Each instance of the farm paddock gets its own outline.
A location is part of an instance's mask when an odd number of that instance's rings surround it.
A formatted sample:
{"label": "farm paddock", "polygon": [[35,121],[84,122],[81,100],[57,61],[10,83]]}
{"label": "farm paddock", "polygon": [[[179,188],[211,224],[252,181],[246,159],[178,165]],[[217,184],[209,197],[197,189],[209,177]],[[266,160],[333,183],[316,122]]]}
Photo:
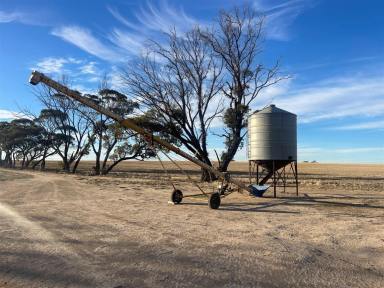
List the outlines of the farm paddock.
{"label": "farm paddock", "polygon": [[[268,191],[265,198],[255,198],[235,193],[224,199],[219,210],[209,210],[205,198],[187,198],[179,205],[171,205],[167,203],[171,189],[158,164],[151,162],[134,162],[121,165],[117,172],[105,177],[86,176],[90,164],[83,164],[84,175],[72,175],[0,169],[0,287],[259,287],[384,287],[384,165],[299,164],[300,194],[298,198],[289,193],[279,193],[275,200]],[[246,181],[248,165],[244,162],[233,162],[231,169]],[[178,182],[185,191],[197,190],[187,180],[179,177]],[[196,178],[199,174],[197,168],[190,168]]]}

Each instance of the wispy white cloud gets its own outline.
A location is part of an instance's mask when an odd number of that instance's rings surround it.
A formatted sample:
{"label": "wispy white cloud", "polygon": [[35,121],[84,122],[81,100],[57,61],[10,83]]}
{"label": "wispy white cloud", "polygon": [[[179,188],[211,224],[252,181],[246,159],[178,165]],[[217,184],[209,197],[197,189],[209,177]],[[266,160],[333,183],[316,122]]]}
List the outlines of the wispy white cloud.
{"label": "wispy white cloud", "polygon": [[92,86],[94,87],[91,87],[85,83],[73,83],[75,84],[71,85],[71,89],[78,91],[83,94],[93,94],[97,92],[98,91],[98,87]]}
{"label": "wispy white cloud", "polygon": [[76,46],[89,53],[102,59],[114,62],[122,61],[125,57],[114,47],[108,44],[105,44],[98,39],[93,35],[91,31],[85,28],[77,26],[61,26],[63,27],[56,28],[51,31],[52,35],[59,37],[68,42]]}
{"label": "wispy white cloud", "polygon": [[36,64],[36,67],[32,68],[34,70],[38,70],[45,73],[55,73],[60,74],[65,73],[63,69],[65,64],[69,62],[69,60],[64,58],[60,58],[48,57],[43,59]]}
{"label": "wispy white cloud", "polygon": [[113,17],[121,23],[128,27],[128,28],[139,32],[144,31],[143,27],[140,27],[142,26],[136,24],[129,20],[121,14],[119,10],[115,7],[109,6],[107,6],[107,10],[111,13]]}
{"label": "wispy white cloud", "polygon": [[360,153],[377,152],[384,152],[384,146],[382,147],[370,147],[352,148],[341,148],[333,150],[334,151],[337,153],[349,154]]}
{"label": "wispy white cloud", "polygon": [[157,7],[148,2],[147,7],[142,7],[141,11],[137,14],[137,18],[140,24],[150,30],[167,32],[174,27],[178,32],[185,32],[202,21],[198,21],[190,16],[188,16],[182,8],[176,9],[168,4],[167,1],[161,1],[159,6]]}
{"label": "wispy white cloud", "polygon": [[23,14],[19,12],[10,12],[0,11],[0,23],[6,23],[19,21],[23,19]]}
{"label": "wispy white cloud", "polygon": [[[354,116],[368,117],[384,115],[384,77],[381,75],[359,75],[350,77],[326,79],[315,83],[297,87],[295,84],[299,79],[292,79],[287,86],[280,86],[280,90],[278,94],[274,96],[274,103],[283,108],[298,114],[300,122],[305,123]],[[270,99],[270,97],[263,95],[260,99]]]}
{"label": "wispy white cloud", "polygon": [[21,113],[18,113],[13,111],[2,109],[0,109],[0,120],[3,119],[3,120],[5,119],[9,120],[7,119],[15,119],[19,118],[23,116]]}
{"label": "wispy white cloud", "polygon": [[300,161],[306,160],[310,161],[314,160],[322,162],[335,163],[383,163],[384,159],[384,146],[366,147],[346,147],[328,148],[322,147],[298,146],[298,156]]}
{"label": "wispy white cloud", "polygon": [[97,62],[93,61],[89,62],[79,68],[82,74],[89,74],[94,75],[98,73],[96,68]]}
{"label": "wispy white cloud", "polygon": [[271,39],[278,40],[289,40],[290,37],[289,28],[293,23],[297,17],[305,11],[313,6],[315,2],[312,0],[294,0],[286,1],[276,0],[272,1],[262,0],[255,0],[253,3],[254,9],[261,14],[266,15],[266,36]]}
{"label": "wispy white cloud", "polygon": [[331,148],[309,147],[298,147],[298,153],[301,157],[305,157],[317,155],[326,153],[333,154],[346,154],[365,153],[380,152],[384,152],[384,146],[380,147],[355,147],[351,148],[347,147],[343,148],[337,148],[331,149]]}
{"label": "wispy white cloud", "polygon": [[200,19],[198,20],[187,14],[181,6],[176,8],[172,6],[166,1],[159,1],[156,6],[149,2],[148,2],[143,6],[140,9],[135,15],[135,21],[130,21],[121,14],[117,8],[113,7],[108,7],[109,12],[120,22],[126,26],[131,30],[138,32],[147,34],[151,31],[159,32],[168,32],[174,28],[177,32],[182,33],[187,31],[197,24],[204,25],[204,21]]}
{"label": "wispy white cloud", "polygon": [[37,70],[44,73],[48,74],[54,78],[60,78],[64,75],[68,77],[71,87],[83,93],[88,93],[96,91],[100,82],[102,78],[105,73],[113,68],[107,68],[104,70],[99,69],[100,63],[95,61],[91,61],[87,59],[82,59],[71,57],[46,57],[37,62],[32,66],[31,70]]}
{"label": "wispy white cloud", "polygon": [[113,28],[111,32],[107,37],[114,45],[126,53],[131,56],[141,56],[147,49],[148,39],[162,42],[161,41],[167,32],[174,30],[180,34],[185,33],[198,24],[201,26],[204,25],[204,21],[196,19],[186,14],[181,6],[177,8],[172,6],[166,1],[160,1],[155,5],[149,2],[148,2],[139,9],[130,20],[124,17],[116,7],[109,6],[108,10],[113,16],[117,20],[125,26],[125,29],[117,28]]}
{"label": "wispy white cloud", "polygon": [[123,91],[126,89],[126,85],[121,76],[121,72],[117,66],[113,66],[109,73],[108,74],[108,78],[109,84],[110,84],[112,89]]}
{"label": "wispy white cloud", "polygon": [[96,67],[98,63],[94,61],[89,61],[84,59],[80,59],[72,57],[46,57],[36,62],[37,63],[30,69],[34,70],[38,70],[44,73],[51,74],[56,74],[53,76],[59,76],[65,74],[70,74],[75,76],[79,76],[82,74],[97,74]]}
{"label": "wispy white cloud", "polygon": [[352,65],[360,65],[363,63],[369,63],[375,61],[379,61],[381,57],[377,56],[360,56],[362,57],[358,57],[347,59],[337,60],[339,59],[330,60],[326,60],[321,62],[309,63],[298,66],[300,67],[292,68],[295,72],[301,72],[316,69],[328,67],[333,67],[340,66],[344,67]]}
{"label": "wispy white cloud", "polygon": [[181,33],[185,32],[198,23],[198,21],[187,15],[181,7],[177,9],[169,5],[166,1],[162,1],[156,6],[148,2],[135,15],[133,22],[127,19],[121,14],[117,8],[112,7],[108,7],[109,12],[121,23],[125,25],[125,29],[111,28],[111,32],[104,36],[104,41],[97,37],[88,29],[78,26],[63,26],[55,28],[51,31],[51,34],[60,38],[99,58],[115,63],[119,62],[123,62],[133,57],[140,56],[145,49],[147,39],[159,40],[163,35],[158,32],[169,32],[171,28]]}
{"label": "wispy white cloud", "polygon": [[332,129],[339,130],[375,130],[377,129],[384,130],[384,120],[380,120],[378,121],[361,122],[359,123],[350,125],[338,126],[340,127],[335,127]]}
{"label": "wispy white cloud", "polygon": [[47,23],[51,22],[52,18],[51,15],[42,9],[37,10],[39,11],[23,11],[19,10],[9,11],[0,10],[0,23],[8,23],[15,22],[30,25],[45,26],[50,25]]}
{"label": "wispy white cloud", "polygon": [[149,39],[145,37],[138,33],[134,33],[115,28],[109,36],[109,40],[117,46],[126,52],[127,52],[128,55],[132,56],[140,56],[145,49],[145,42]]}

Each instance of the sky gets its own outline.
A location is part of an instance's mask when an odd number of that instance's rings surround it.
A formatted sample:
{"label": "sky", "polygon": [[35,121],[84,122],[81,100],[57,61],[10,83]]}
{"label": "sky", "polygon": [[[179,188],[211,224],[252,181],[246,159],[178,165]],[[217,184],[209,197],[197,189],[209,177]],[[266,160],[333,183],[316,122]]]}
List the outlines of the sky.
{"label": "sky", "polygon": [[[0,119],[11,119],[17,116],[18,111],[26,109],[37,112],[42,108],[33,94],[33,88],[27,83],[30,72],[35,69],[54,77],[64,74],[69,76],[72,87],[82,92],[94,91],[97,87],[101,76],[108,72],[113,87],[120,90],[119,70],[138,59],[150,39],[162,41],[164,33],[172,28],[181,33],[196,25],[210,26],[221,9],[229,9],[244,3],[266,16],[264,49],[258,61],[268,64],[277,60],[281,61],[281,71],[290,77],[265,91],[257,98],[252,108],[259,109],[272,103],[298,115],[298,160],[340,163],[384,163],[384,16],[384,1],[376,0],[359,1],[325,0],[255,0],[251,1],[233,0],[165,0],[153,1],[127,0],[95,1],[63,0],[0,0]],[[209,140],[210,151],[223,149],[223,140],[212,136]],[[237,160],[246,160],[246,149],[240,149],[236,156]]]}

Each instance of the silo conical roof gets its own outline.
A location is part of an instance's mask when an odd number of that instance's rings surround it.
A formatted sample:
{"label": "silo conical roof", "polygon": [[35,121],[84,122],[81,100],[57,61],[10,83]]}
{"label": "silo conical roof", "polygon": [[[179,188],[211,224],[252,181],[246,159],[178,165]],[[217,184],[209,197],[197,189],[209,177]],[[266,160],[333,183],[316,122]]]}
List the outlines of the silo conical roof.
{"label": "silo conical roof", "polygon": [[282,109],[277,107],[273,104],[270,105],[266,107],[261,110],[256,111],[253,113],[281,113],[295,115],[295,114]]}

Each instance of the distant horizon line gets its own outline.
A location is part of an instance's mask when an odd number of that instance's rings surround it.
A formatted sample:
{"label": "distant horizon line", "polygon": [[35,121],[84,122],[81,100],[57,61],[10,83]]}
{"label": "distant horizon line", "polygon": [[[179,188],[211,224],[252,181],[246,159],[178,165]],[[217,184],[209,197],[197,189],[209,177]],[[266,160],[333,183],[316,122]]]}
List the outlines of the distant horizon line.
{"label": "distant horizon line", "polygon": [[[314,162],[307,160],[301,160],[296,162],[299,164],[333,164],[337,165],[342,164],[366,165],[384,165],[384,161],[383,163],[379,162],[346,162],[348,161],[342,162],[336,162],[318,161]],[[141,160],[131,159],[129,160],[123,161],[120,163],[127,162],[160,162],[157,160]],[[232,162],[242,162],[246,163],[250,160],[232,160]],[[61,162],[61,160],[57,159],[59,160],[46,160],[46,162]],[[83,162],[95,162],[95,160],[81,160],[80,163]],[[189,162],[191,161],[185,160],[174,160],[172,161],[179,162]],[[162,162],[173,162],[169,160],[163,160],[162,158]],[[211,162],[217,163],[219,161],[215,160],[211,160]],[[110,160],[108,160],[108,162],[113,162]]]}

